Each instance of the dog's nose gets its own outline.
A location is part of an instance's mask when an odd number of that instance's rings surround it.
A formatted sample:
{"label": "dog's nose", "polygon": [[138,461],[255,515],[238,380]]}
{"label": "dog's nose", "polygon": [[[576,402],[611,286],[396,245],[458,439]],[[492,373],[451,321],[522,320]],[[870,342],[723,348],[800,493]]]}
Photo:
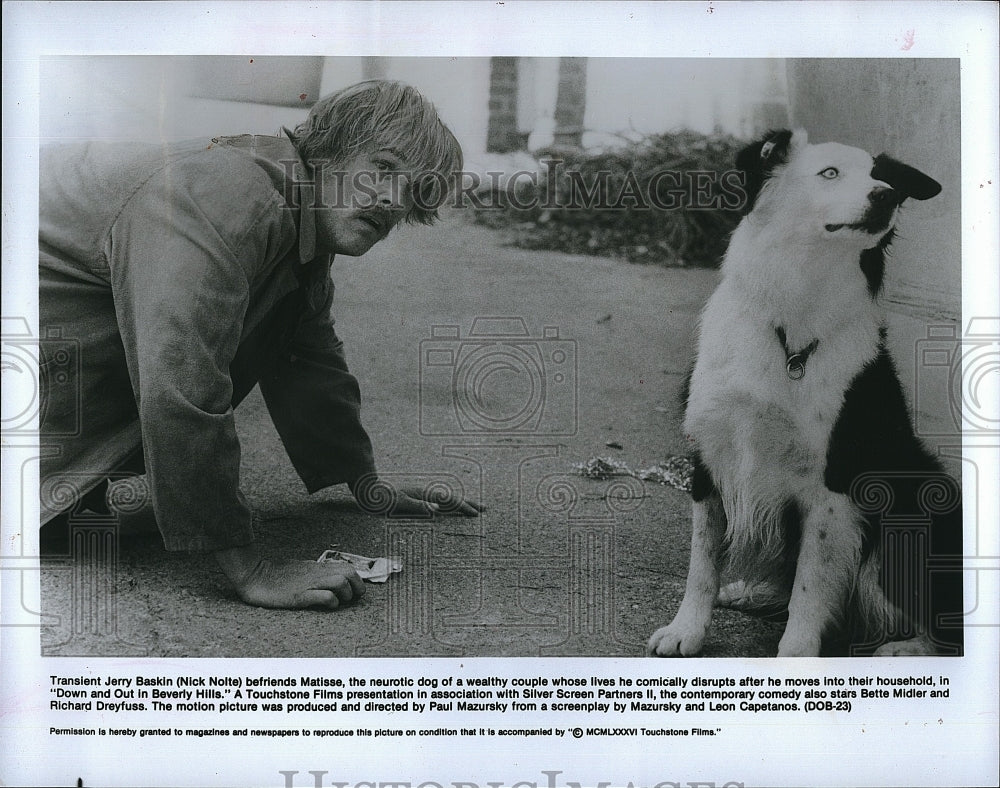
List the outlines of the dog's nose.
{"label": "dog's nose", "polygon": [[889,204],[897,204],[900,202],[898,193],[890,187],[886,186],[877,186],[871,190],[868,197],[870,202],[873,206],[879,206]]}

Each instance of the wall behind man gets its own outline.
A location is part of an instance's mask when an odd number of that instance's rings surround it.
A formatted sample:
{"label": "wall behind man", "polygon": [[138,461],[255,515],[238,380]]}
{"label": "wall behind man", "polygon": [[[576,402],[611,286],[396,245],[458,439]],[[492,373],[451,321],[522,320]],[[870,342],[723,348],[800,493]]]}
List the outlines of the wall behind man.
{"label": "wall behind man", "polygon": [[400,58],[201,56],[189,57],[138,56],[43,57],[40,66],[39,134],[41,143],[93,140],[146,140],[162,142],[205,136],[248,133],[272,135],[303,120],[317,98],[375,75],[412,84],[431,100],[466,149],[484,150],[488,107],[489,58]]}
{"label": "wall behind man", "polygon": [[[955,433],[948,387],[942,383],[941,370],[922,364],[928,331],[939,334],[938,326],[961,327],[961,117],[959,61],[955,59],[796,59],[787,61],[787,78],[792,123],[808,130],[810,142],[835,141],[865,149],[873,154],[884,152],[923,171],[943,185],[942,194],[926,202],[908,200],[903,207],[887,268],[883,301],[888,310],[890,345],[922,433]],[[957,444],[957,438],[930,438],[932,447]]]}
{"label": "wall behind man", "polygon": [[[273,134],[305,117],[314,94],[295,106],[297,95],[314,93],[322,75],[322,58],[290,58],[298,66],[276,83],[274,78],[283,71],[267,61],[285,61],[281,58],[245,58],[130,56],[42,57],[39,68],[39,134],[41,143],[98,140],[145,140],[163,142],[196,137],[245,133]],[[233,85],[225,94],[212,95],[223,81]],[[278,89],[289,97],[280,104],[274,103]],[[256,90],[262,99],[251,102]]]}

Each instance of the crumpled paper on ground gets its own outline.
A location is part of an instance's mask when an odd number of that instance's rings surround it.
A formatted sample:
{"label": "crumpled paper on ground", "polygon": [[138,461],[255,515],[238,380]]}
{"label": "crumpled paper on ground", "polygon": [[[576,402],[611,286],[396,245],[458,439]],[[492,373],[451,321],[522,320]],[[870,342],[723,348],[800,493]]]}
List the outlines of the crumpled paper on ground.
{"label": "crumpled paper on ground", "polygon": [[371,558],[355,554],[343,552],[335,549],[327,549],[316,561],[323,562],[341,561],[351,565],[362,579],[375,583],[385,583],[391,574],[402,572],[402,561],[395,557],[387,557]]}
{"label": "crumpled paper on ground", "polygon": [[598,480],[607,480],[616,476],[629,476],[670,486],[683,491],[690,491],[693,471],[693,464],[690,458],[683,455],[670,455],[663,462],[637,470],[630,468],[626,462],[609,457],[592,457],[585,462],[573,464],[573,468],[585,477]]}

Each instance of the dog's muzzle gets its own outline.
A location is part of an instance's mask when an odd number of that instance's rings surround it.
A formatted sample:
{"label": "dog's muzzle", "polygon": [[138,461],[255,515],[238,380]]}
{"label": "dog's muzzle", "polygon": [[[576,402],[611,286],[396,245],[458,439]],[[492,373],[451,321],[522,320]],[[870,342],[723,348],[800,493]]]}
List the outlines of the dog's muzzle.
{"label": "dog's muzzle", "polygon": [[895,215],[895,211],[902,201],[902,197],[898,191],[888,187],[876,187],[868,194],[868,207],[860,221],[854,223],[826,224],[825,229],[829,232],[835,232],[844,228],[861,231],[870,234],[876,234],[886,231],[891,225]]}

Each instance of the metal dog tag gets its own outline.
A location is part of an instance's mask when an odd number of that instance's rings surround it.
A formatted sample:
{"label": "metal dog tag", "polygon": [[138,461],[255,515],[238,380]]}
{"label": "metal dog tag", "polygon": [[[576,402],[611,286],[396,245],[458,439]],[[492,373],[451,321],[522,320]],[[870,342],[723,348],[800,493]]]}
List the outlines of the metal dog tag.
{"label": "metal dog tag", "polygon": [[801,354],[794,354],[786,360],[786,371],[789,378],[793,380],[800,380],[804,375],[806,358]]}

